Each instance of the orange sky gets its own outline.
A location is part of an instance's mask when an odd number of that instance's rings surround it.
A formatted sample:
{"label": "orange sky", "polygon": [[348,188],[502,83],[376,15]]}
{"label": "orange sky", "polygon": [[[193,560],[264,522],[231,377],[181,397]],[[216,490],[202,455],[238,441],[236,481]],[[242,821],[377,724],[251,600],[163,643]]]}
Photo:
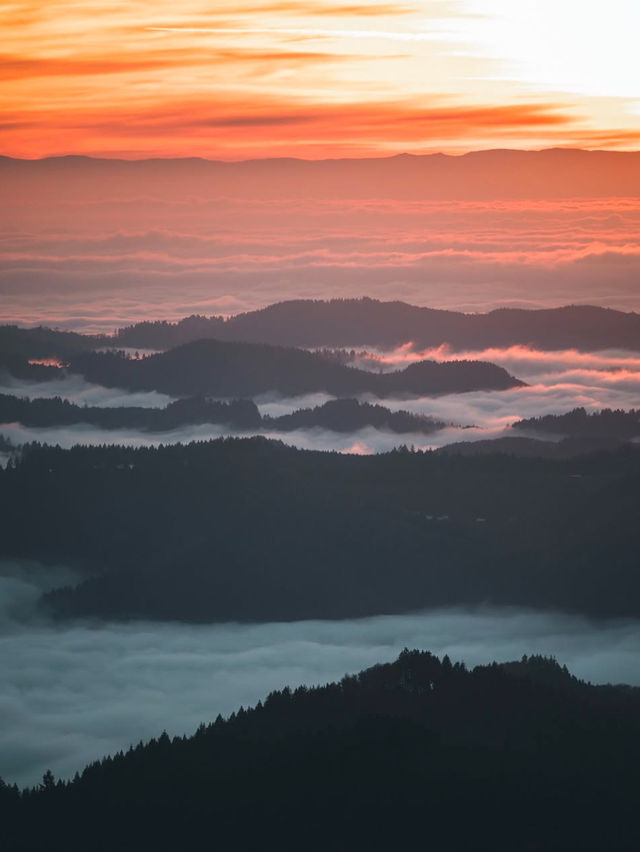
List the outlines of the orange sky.
{"label": "orange sky", "polygon": [[638,41],[640,17],[637,0],[610,0],[606,5],[574,0],[413,0],[354,2],[335,0],[231,0],[163,0],[38,2],[0,3],[3,23],[0,152],[22,158],[71,153],[127,157],[192,155],[228,159],[285,155],[311,157],[441,151],[454,152],[493,147],[537,148],[558,145],[628,149],[640,148]]}

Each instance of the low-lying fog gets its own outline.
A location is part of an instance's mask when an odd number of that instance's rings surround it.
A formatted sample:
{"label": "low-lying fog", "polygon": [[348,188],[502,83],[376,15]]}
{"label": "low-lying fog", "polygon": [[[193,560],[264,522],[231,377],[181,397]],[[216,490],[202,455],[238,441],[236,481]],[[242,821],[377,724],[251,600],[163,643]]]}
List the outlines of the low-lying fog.
{"label": "low-lying fog", "polygon": [[21,397],[40,398],[48,398],[59,397],[79,405],[106,407],[137,406],[142,407],[164,407],[172,401],[172,397],[153,391],[132,392],[116,388],[109,388],[88,382],[82,377],[76,374],[65,374],[61,372],[60,378],[38,382],[20,380],[6,374],[0,376],[0,394],[7,394]]}
{"label": "low-lying fog", "polygon": [[473,664],[519,658],[525,653],[553,654],[577,676],[599,683],[620,682],[639,684],[640,623],[625,621],[594,622],[576,616],[509,609],[444,610],[401,616],[387,616],[335,622],[312,621],[289,623],[196,625],[145,622],[52,624],[36,617],[34,604],[42,588],[70,580],[67,571],[3,563],[0,578],[0,777],[24,786],[37,783],[47,768],[65,778],[92,760],[167,730],[172,735],[192,732],[200,723],[256,702],[275,688],[328,682],[378,662],[393,660],[404,647],[425,649]]}
{"label": "low-lying fog", "polygon": [[[481,391],[435,397],[379,399],[364,395],[362,399],[396,410],[401,409],[432,416],[441,421],[459,425],[428,435],[413,433],[396,434],[368,428],[352,433],[337,433],[318,428],[285,433],[269,432],[269,436],[301,448],[368,453],[387,451],[400,444],[414,445],[418,449],[436,448],[453,442],[485,439],[509,434],[509,425],[519,419],[550,413],[563,413],[579,406],[595,411],[605,407],[627,409],[636,407],[640,398],[640,355],[623,351],[584,353],[575,351],[545,352],[520,346],[465,353],[452,353],[444,347],[417,353],[408,345],[386,353],[372,353],[383,361],[366,359],[369,368],[399,368],[422,357],[450,360],[467,357],[493,361],[528,383],[527,387],[501,391]],[[35,440],[69,447],[76,443],[141,445],[205,440],[235,433],[227,427],[206,424],[185,426],[171,431],[148,433],[133,429],[108,430],[82,425],[70,427],[30,428],[15,424],[2,424],[0,432],[17,444]],[[49,382],[30,383],[13,381],[0,386],[0,392],[32,397],[57,395],[80,404],[104,406],[166,406],[172,398],[155,392],[129,392],[90,384],[80,377],[71,375]],[[261,412],[275,417],[302,408],[320,405],[333,397],[318,393],[293,398],[265,395],[257,400]]]}

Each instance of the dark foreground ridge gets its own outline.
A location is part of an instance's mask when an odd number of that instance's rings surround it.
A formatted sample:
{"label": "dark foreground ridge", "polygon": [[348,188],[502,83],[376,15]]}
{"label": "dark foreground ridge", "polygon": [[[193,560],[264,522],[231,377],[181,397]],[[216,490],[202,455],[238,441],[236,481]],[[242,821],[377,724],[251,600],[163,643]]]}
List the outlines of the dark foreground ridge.
{"label": "dark foreground ridge", "polygon": [[461,664],[423,652],[405,650],[394,663],[377,666],[324,687],[277,691],[253,708],[199,727],[193,736],[170,739],[166,734],[90,765],[70,783],[58,782],[47,772],[39,789],[23,792],[0,785],[3,848],[17,852],[93,852],[222,849],[368,850],[372,849],[499,850],[506,852],[557,852],[609,849],[624,852],[638,849],[637,792],[640,786],[640,689],[620,686],[594,687],[578,680],[551,658],[525,657],[519,662],[482,666],[469,671]]}
{"label": "dark foreground ridge", "polygon": [[71,565],[82,574],[79,586],[50,593],[47,604],[60,616],[144,617],[205,622],[338,618],[413,611],[433,606],[487,603],[547,607],[602,616],[640,616],[640,579],[637,554],[640,550],[640,450],[634,446],[562,461],[494,454],[467,458],[457,453],[399,451],[368,457],[297,450],[266,438],[230,439],[155,448],[79,447],[69,450],[28,444],[0,475],[0,515],[3,519],[0,556]]}

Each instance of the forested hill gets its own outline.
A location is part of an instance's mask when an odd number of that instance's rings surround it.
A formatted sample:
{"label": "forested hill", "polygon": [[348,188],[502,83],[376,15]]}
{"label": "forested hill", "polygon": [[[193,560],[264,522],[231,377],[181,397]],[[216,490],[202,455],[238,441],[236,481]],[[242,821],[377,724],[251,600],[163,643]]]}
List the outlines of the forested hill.
{"label": "forested hill", "polygon": [[599,411],[587,412],[582,406],[567,413],[559,415],[547,415],[520,420],[512,424],[512,428],[522,432],[537,433],[545,435],[559,435],[577,438],[630,440],[640,437],[640,410],[603,409]]}
{"label": "forested hill", "polygon": [[118,330],[113,337],[86,335],[43,328],[26,329],[0,325],[0,364],[3,355],[28,358],[56,358],[66,360],[79,352],[105,346],[165,350],[198,340],[214,338],[223,341],[237,341],[301,347],[378,347],[386,349],[411,342],[418,348],[436,347],[445,344],[459,351],[523,344],[549,350],[574,348],[585,352],[610,348],[640,350],[640,314],[592,306],[577,305],[546,309],[500,309],[485,313],[469,314],[412,305],[398,301],[384,302],[369,298],[351,299],[285,301],[228,318],[191,316],[174,323],[163,321],[145,321]]}
{"label": "forested hill", "polygon": [[500,390],[524,385],[499,366],[481,361],[459,361],[449,362],[421,361],[395,372],[378,374],[333,363],[320,355],[299,349],[258,344],[224,342],[216,340],[201,340],[141,359],[126,358],[119,353],[82,353],[70,359],[70,369],[94,383],[134,390],[154,390],[178,396],[207,395],[218,397],[252,396],[271,391],[292,395],[324,391],[341,397],[366,392],[382,397],[400,394],[426,395],[487,389]]}
{"label": "forested hill", "polygon": [[525,657],[519,662],[465,669],[464,665],[423,652],[406,650],[394,663],[374,667],[327,686],[274,692],[256,706],[201,726],[193,736],[169,738],[166,734],[90,765],[70,783],[59,783],[47,773],[39,790],[23,792],[0,786],[4,848],[17,852],[86,852],[132,852],[215,849],[360,850],[409,849],[565,852],[572,850],[631,852],[638,849],[637,792],[640,787],[640,690],[627,687],[594,687],[578,680],[551,658]]}
{"label": "forested hill", "polygon": [[368,346],[388,348],[411,342],[418,348],[434,347],[446,344],[460,351],[521,344],[549,350],[574,348],[585,351],[610,348],[640,350],[640,314],[589,306],[569,306],[539,310],[501,309],[487,313],[469,314],[416,306],[397,301],[387,302],[364,298],[323,301],[303,300],[286,301],[224,320],[220,317],[189,317],[175,324],[163,322],[146,322],[118,330],[115,345],[164,349],[198,339],[212,337],[222,340],[234,340],[308,347],[335,346]]}
{"label": "forested hill", "polygon": [[41,359],[52,358],[65,359],[78,352],[110,344],[111,338],[99,335],[86,335],[69,331],[62,331],[44,327],[24,328],[13,325],[0,325],[0,365],[2,356],[11,356],[15,358],[32,359]]}
{"label": "forested hill", "polygon": [[274,417],[261,415],[257,405],[252,400],[232,400],[228,402],[198,397],[179,399],[162,408],[117,406],[113,407],[80,406],[58,397],[33,399],[0,394],[0,424],[17,422],[27,426],[44,428],[65,425],[88,424],[105,429],[138,429],[144,431],[161,431],[174,430],[182,426],[200,424],[217,424],[239,431],[289,432],[300,429],[320,428],[337,432],[351,432],[370,427],[399,434],[408,433],[430,434],[448,425],[431,417],[404,411],[392,411],[382,406],[351,399],[330,400],[321,405]]}
{"label": "forested hill", "polygon": [[495,455],[466,458],[457,454],[397,452],[369,457],[302,451],[260,437],[150,448],[79,447],[69,450],[27,445],[18,461],[0,472],[0,515],[3,519],[0,556],[72,565],[86,578],[75,588],[50,593],[47,604],[59,615],[135,616],[196,621],[331,618],[413,611],[430,606],[483,603],[550,607],[599,615],[640,616],[640,582],[636,560],[640,547],[640,452],[631,446],[617,452],[556,461]]}

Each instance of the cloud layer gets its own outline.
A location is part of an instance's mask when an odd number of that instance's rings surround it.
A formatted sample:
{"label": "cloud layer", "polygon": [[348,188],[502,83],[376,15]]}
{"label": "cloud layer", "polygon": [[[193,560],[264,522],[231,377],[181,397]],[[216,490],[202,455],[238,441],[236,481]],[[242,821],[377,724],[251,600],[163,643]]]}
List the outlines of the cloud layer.
{"label": "cloud layer", "polygon": [[[455,425],[432,434],[396,434],[369,428],[352,433],[336,433],[318,428],[291,432],[268,432],[269,436],[300,448],[363,453],[386,452],[401,444],[413,445],[419,449],[435,448],[459,441],[483,440],[508,434],[510,425],[517,420],[547,414],[561,414],[580,406],[593,411],[605,408],[636,408],[640,397],[640,359],[637,354],[623,351],[585,353],[574,351],[542,351],[520,346],[453,354],[445,347],[417,352],[408,344],[391,352],[370,353],[373,357],[359,359],[359,365],[377,369],[380,365],[390,368],[400,367],[426,356],[444,360],[464,357],[493,361],[527,382],[527,386],[503,391],[480,391],[434,397],[385,399],[382,404],[393,410],[406,410]],[[223,426],[205,424],[186,426],[167,432],[146,433],[136,430],[107,430],[85,425],[69,427],[33,428],[15,424],[1,424],[0,432],[17,444],[36,440],[68,447],[78,443],[144,445],[205,440],[235,433]],[[111,406],[130,405],[165,406],[171,398],[152,392],[131,393],[90,384],[78,376],[73,375],[51,382],[35,383],[11,381],[0,385],[0,392],[32,397],[57,395],[80,404]],[[288,398],[269,393],[256,400],[262,414],[276,417],[298,409],[319,406],[332,398],[327,394],[318,393]],[[379,404],[381,400],[364,394],[363,400]]]}
{"label": "cloud layer", "polygon": [[640,203],[633,199],[591,199],[472,202],[423,202],[373,198],[357,200],[214,198],[155,192],[149,183],[151,197],[121,196],[61,200],[23,196],[0,213],[0,291],[3,295],[3,321],[102,331],[143,319],[174,319],[193,313],[233,313],[285,299],[369,296],[461,310],[487,310],[501,305],[546,306],[570,303],[590,303],[625,309],[640,309],[637,281],[640,270]]}
{"label": "cloud layer", "polygon": [[639,624],[626,622],[593,623],[582,618],[514,610],[447,610],[404,616],[386,616],[352,621],[198,626],[144,622],[124,623],[78,623],[56,626],[38,619],[31,608],[39,590],[52,582],[68,581],[68,571],[4,564],[0,586],[0,777],[23,784],[37,783],[47,768],[66,778],[91,760],[167,730],[171,734],[191,733],[200,723],[256,702],[272,689],[303,684],[321,684],[375,663],[393,659],[404,647],[425,649],[473,664],[518,658],[525,653],[554,654],[578,676],[597,682],[639,682],[637,663],[640,646]]}

